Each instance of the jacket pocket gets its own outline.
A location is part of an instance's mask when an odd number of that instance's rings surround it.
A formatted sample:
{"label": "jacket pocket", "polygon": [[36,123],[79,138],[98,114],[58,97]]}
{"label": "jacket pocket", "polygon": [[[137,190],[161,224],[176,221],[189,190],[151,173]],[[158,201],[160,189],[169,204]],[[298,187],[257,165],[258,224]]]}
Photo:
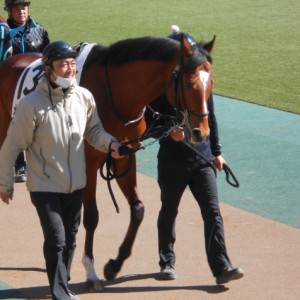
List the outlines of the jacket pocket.
{"label": "jacket pocket", "polygon": [[40,148],[40,154],[42,158],[42,164],[43,174],[48,178],[50,178],[50,175],[48,174],[47,173],[45,169],[46,169],[46,162],[45,157],[44,157],[42,148]]}

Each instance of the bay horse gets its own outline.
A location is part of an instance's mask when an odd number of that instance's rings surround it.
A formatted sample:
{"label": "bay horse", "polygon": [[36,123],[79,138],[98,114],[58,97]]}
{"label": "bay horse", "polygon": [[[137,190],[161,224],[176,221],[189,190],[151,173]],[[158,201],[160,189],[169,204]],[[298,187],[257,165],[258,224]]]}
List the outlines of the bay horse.
{"label": "bay horse", "polygon": [[9,27],[6,22],[6,20],[2,17],[0,15],[0,62],[4,61],[5,60],[9,57],[12,56],[12,47],[10,38],[9,33]]}
{"label": "bay horse", "polygon": [[[144,107],[164,93],[170,103],[181,113],[191,129],[191,136],[192,142],[199,142],[209,136],[209,131],[207,103],[212,87],[212,71],[208,57],[214,45],[215,39],[205,44],[200,49],[191,43],[186,35],[182,34],[180,42],[167,38],[150,37],[133,38],[119,41],[107,47],[100,45],[94,45],[83,66],[80,84],[93,92],[99,115],[106,130],[123,143],[134,142],[128,146],[138,149],[140,145],[138,139],[146,132],[146,124],[144,114]],[[134,153],[115,161],[117,173],[121,173],[127,168],[126,175],[117,178],[117,183],[127,200],[130,208],[130,223],[123,241],[119,248],[117,257],[108,261],[104,268],[104,276],[107,280],[114,279],[117,275],[126,259],[130,256],[135,238],[144,215],[144,207],[138,191],[136,173],[136,159]],[[87,182],[84,195],[84,202],[83,223],[86,231],[84,253],[82,261],[86,270],[87,281],[90,287],[101,291],[101,284],[94,267],[93,243],[95,230],[98,224],[99,220],[96,198],[97,173],[102,162],[106,159],[106,155],[94,149],[86,143],[85,147]],[[41,54],[33,53],[12,56],[0,66],[0,146],[3,142],[11,119],[12,101],[17,82],[23,70],[32,62],[39,58]]]}

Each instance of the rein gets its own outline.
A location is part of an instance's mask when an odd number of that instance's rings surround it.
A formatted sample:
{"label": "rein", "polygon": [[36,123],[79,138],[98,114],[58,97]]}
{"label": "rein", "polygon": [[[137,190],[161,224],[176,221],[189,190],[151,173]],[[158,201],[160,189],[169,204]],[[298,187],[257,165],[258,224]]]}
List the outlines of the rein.
{"label": "rein", "polygon": [[[118,205],[111,186],[111,180],[116,179],[126,175],[129,170],[132,163],[132,154],[129,153],[129,161],[127,167],[123,173],[117,174],[116,163],[114,159],[112,157],[110,153],[108,153],[102,163],[99,170],[101,176],[106,182],[107,180],[108,189],[117,212],[118,213],[120,212],[119,207]],[[106,176],[104,173],[104,169],[106,165]]]}
{"label": "rein", "polygon": [[[149,127],[149,129],[145,131],[141,137],[128,141],[122,144],[119,149],[119,155],[129,155],[129,160],[126,168],[121,174],[117,174],[116,162],[112,157],[110,152],[108,153],[100,166],[99,171],[101,176],[107,183],[108,189],[117,212],[118,214],[120,211],[111,186],[111,181],[118,178],[122,177],[126,175],[130,169],[133,160],[132,155],[139,150],[147,148],[145,146],[137,149],[128,147],[127,145],[139,143],[145,140],[150,138],[161,134],[160,139],[167,136],[169,133],[165,131],[165,129],[163,126],[163,133],[161,129],[155,131],[151,131],[157,121],[161,118],[166,118],[172,120],[174,123],[175,117],[173,116],[165,115],[154,112],[154,119]],[[105,175],[104,169],[107,171]],[[150,144],[146,145],[149,146]]]}

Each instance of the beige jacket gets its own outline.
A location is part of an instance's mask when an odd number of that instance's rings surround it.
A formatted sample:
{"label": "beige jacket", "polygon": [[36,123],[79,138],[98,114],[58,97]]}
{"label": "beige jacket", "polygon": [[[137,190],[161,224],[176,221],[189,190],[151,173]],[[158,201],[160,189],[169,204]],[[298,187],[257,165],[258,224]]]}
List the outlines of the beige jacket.
{"label": "beige jacket", "polygon": [[65,95],[61,88],[50,89],[53,107],[50,100],[48,82],[44,76],[40,81],[36,90],[24,98],[17,107],[16,114],[10,125],[6,139],[0,151],[0,191],[13,191],[14,177],[14,165],[19,152],[26,149],[27,171],[27,187],[29,191],[39,191],[68,193],[86,186],[86,171],[84,148],[84,138],[95,148],[103,152],[108,152],[110,142],[116,139],[105,131],[99,118],[93,96],[88,90],[77,85],[71,86]]}

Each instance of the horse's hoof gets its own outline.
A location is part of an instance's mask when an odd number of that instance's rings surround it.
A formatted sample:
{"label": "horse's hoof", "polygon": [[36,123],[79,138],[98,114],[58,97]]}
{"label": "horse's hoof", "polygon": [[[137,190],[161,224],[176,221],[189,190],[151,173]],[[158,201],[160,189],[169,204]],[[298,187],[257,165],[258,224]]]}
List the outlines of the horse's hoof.
{"label": "horse's hoof", "polygon": [[115,279],[118,272],[114,269],[114,260],[110,259],[108,263],[105,265],[104,270],[104,276],[106,280],[110,280]]}
{"label": "horse's hoof", "polygon": [[103,290],[103,287],[100,281],[100,280],[93,281],[91,280],[87,280],[86,283],[86,288],[89,290],[95,291],[99,292]]}

